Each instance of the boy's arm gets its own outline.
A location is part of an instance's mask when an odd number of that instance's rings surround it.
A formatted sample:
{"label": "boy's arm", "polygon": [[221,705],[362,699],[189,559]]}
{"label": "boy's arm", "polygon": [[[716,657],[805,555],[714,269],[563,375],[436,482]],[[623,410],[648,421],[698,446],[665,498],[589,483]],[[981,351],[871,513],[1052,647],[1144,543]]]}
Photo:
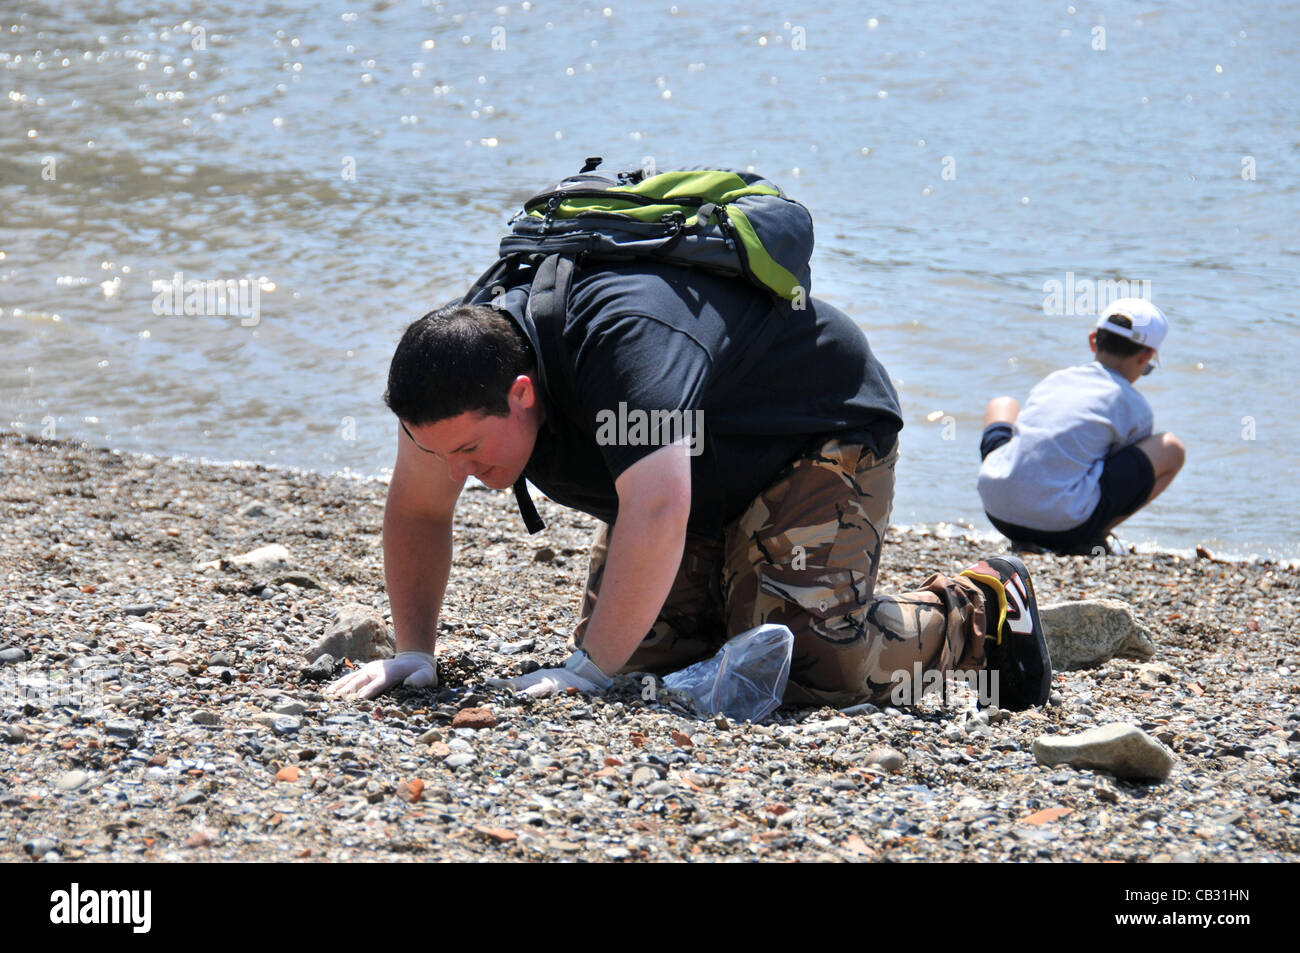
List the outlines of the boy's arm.
{"label": "boy's arm", "polygon": [[1130,389],[1124,396],[1118,407],[1118,418],[1115,422],[1119,448],[1125,448],[1133,445],[1151,435],[1154,423],[1153,412],[1145,397],[1134,389]]}

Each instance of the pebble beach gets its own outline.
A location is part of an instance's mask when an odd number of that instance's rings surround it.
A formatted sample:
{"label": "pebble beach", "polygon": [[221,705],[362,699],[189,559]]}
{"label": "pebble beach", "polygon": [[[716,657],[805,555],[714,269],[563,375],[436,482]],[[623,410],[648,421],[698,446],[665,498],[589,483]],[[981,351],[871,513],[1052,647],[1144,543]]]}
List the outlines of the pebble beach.
{"label": "pebble beach", "polygon": [[[1294,567],[1157,553],[1104,558],[1026,556],[1041,603],[1112,598],[1129,604],[1153,638],[1155,654],[1055,673],[1051,705],[1022,713],[976,708],[974,695],[928,696],[912,708],[782,709],[759,725],[698,716],[663,686],[623,676],[607,695],[517,699],[483,680],[561,663],[581,599],[591,520],[538,498],[548,529],[530,538],[507,491],[466,490],[456,514],[456,561],[438,631],[439,686],[398,689],[370,702],[325,696],[323,688],[352,662],[311,666],[310,651],[346,607],[366,607],[386,619],[381,531],[385,486],[382,480],[144,456],[3,432],[0,441],[0,860],[8,862],[373,861],[1064,861],[1287,862],[1300,851],[1300,591]],[[1118,723],[1139,728],[1174,759],[1162,781],[1129,779],[1104,770],[1041,762],[1034,742]],[[912,531],[890,531],[878,591],[903,591],[934,571],[953,572],[989,551],[988,544]],[[274,560],[239,557],[278,546]]]}

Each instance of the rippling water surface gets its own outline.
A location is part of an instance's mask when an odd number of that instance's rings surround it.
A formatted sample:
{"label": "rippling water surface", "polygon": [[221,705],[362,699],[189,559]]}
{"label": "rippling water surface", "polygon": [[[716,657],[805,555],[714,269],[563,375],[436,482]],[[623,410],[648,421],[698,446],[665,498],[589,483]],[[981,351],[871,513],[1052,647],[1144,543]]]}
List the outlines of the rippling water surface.
{"label": "rippling water surface", "polygon": [[[1187,468],[1161,500],[1126,526],[1125,538],[1141,543],[1296,557],[1300,311],[1296,304],[1300,11],[1186,3],[1070,5],[1058,3],[839,4],[835,11],[765,2],[474,5],[408,2],[283,4],[234,0],[192,7],[186,20],[152,4],[79,0],[0,10],[0,425],[135,450],[372,473],[392,466],[395,427],[380,398],[392,349],[404,324],[460,290],[490,262],[505,221],[523,198],[598,154],[615,164],[754,166],[811,206],[818,226],[813,290],[856,316],[899,385],[907,420],[894,522],[968,521],[987,530],[974,487],[982,405],[998,392],[1021,396],[1051,369],[1086,360],[1089,314],[1044,314],[1045,282],[1145,280],[1172,322],[1160,372],[1142,381],[1160,428],[1176,431],[1190,448]],[[257,286],[257,316],[158,315],[152,282],[176,276]]]}

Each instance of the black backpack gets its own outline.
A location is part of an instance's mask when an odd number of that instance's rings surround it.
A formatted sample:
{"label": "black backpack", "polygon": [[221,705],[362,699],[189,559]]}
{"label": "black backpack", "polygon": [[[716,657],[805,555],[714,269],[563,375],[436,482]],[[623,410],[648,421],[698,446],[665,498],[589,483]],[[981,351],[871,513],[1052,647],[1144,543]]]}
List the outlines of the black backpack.
{"label": "black backpack", "polygon": [[[461,300],[465,304],[489,304],[506,291],[525,283],[530,287],[523,330],[537,352],[540,382],[558,408],[580,420],[576,398],[564,381],[546,379],[544,353],[551,365],[566,358],[563,335],[569,290],[575,270],[594,262],[649,260],[702,269],[747,280],[770,294],[776,306],[762,326],[755,328],[752,346],[732,374],[733,380],[744,376],[767,350],[786,312],[805,309],[810,292],[809,260],[813,249],[813,221],[807,209],[757,174],[727,170],[687,169],[654,174],[642,169],[619,172],[612,178],[595,172],[602,159],[589,157],[582,170],[528,200],[509,223],[511,230],[500,243],[498,260],[477,280]],[[513,488],[530,534],[544,528],[521,475]]]}

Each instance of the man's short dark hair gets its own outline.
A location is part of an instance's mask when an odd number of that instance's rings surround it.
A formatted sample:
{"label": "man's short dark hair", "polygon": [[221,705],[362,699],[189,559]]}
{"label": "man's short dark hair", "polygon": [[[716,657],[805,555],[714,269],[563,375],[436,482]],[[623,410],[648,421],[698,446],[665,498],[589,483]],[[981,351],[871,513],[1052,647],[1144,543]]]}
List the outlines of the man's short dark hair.
{"label": "man's short dark hair", "polygon": [[391,362],[384,402],[400,419],[414,425],[433,423],[473,411],[500,417],[509,416],[508,392],[517,376],[532,372],[535,363],[526,340],[508,316],[488,306],[455,304],[433,311],[412,322],[402,335]]}
{"label": "man's short dark hair", "polygon": [[[1132,356],[1144,349],[1143,345],[1102,328],[1097,330],[1096,339],[1096,346],[1098,353],[1106,353],[1123,359]],[[1117,314],[1108,319],[1108,323],[1112,323],[1127,328],[1132,328],[1132,320],[1125,315]]]}

